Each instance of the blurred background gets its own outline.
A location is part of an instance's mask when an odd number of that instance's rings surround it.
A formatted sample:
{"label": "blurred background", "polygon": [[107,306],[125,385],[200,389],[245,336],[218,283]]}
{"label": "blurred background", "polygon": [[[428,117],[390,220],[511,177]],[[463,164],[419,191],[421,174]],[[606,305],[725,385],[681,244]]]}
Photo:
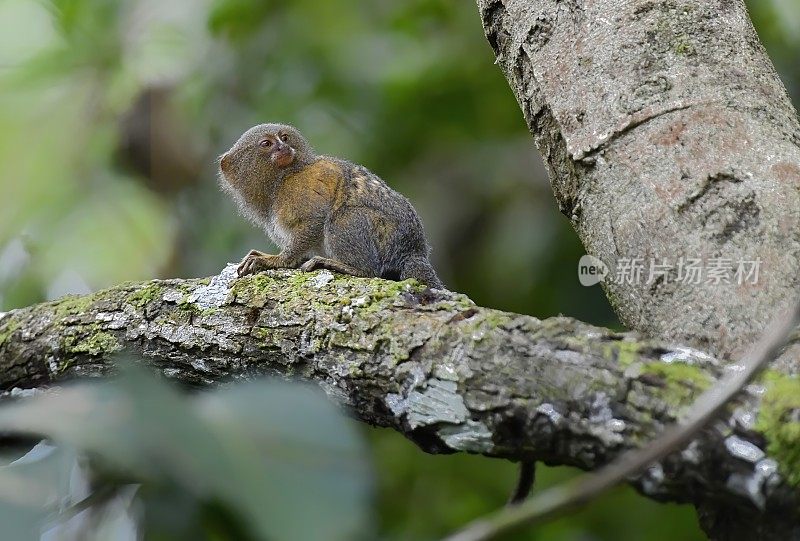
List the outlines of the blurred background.
{"label": "blurred background", "polygon": [[[433,260],[446,284],[482,305],[544,317],[562,313],[601,325],[619,326],[600,289],[581,287],[576,278],[577,262],[583,251],[566,218],[559,214],[541,162],[516,103],[487,46],[474,3],[451,0],[295,0],[291,2],[269,0],[0,0],[0,312],[70,293],[84,293],[128,280],[212,275],[253,248],[272,249],[264,234],[242,219],[217,186],[215,161],[249,126],[270,120],[295,124],[321,153],[339,156],[366,165],[411,199],[423,218],[433,248]],[[378,491],[373,513],[382,540],[433,539],[502,504],[514,482],[514,465],[471,456],[426,456],[394,432],[358,427],[369,442]],[[518,539],[576,540],[702,539],[692,508],[654,503],[622,488],[578,514],[522,536]],[[753,0],[749,4],[756,27],[796,104],[800,96],[800,4],[797,0]],[[574,474],[570,469],[541,469],[539,486],[548,486]]]}

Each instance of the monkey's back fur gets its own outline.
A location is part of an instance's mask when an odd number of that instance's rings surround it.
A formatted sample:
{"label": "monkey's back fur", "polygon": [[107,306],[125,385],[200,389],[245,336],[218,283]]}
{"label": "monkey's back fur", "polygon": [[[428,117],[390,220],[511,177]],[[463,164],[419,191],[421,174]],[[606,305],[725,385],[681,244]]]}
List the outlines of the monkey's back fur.
{"label": "monkey's back fur", "polygon": [[303,201],[321,196],[330,198],[329,210],[316,226],[322,229],[322,254],[343,263],[361,271],[366,275],[398,280],[414,278],[430,287],[442,288],[442,285],[428,259],[429,250],[422,223],[412,205],[404,196],[392,189],[379,177],[364,167],[337,158],[319,157],[315,162],[286,177],[276,196],[277,208],[284,211],[278,213],[277,223],[289,225],[302,216],[311,210]]}

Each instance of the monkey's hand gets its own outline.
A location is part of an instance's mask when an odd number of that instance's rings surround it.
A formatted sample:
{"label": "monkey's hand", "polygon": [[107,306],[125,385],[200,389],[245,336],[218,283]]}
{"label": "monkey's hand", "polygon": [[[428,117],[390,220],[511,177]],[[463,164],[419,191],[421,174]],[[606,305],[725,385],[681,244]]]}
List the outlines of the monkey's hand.
{"label": "monkey's hand", "polygon": [[254,274],[263,270],[281,268],[287,267],[282,257],[276,255],[266,254],[257,250],[251,250],[242,260],[237,269],[237,273],[240,277],[250,274]]}

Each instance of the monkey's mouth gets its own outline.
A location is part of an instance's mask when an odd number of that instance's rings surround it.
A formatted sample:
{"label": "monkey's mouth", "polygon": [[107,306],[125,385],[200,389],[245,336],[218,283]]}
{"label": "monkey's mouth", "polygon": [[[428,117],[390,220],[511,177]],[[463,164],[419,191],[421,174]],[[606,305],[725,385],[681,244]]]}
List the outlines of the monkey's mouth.
{"label": "monkey's mouth", "polygon": [[279,167],[285,167],[289,165],[293,162],[295,156],[295,152],[294,148],[290,147],[285,147],[275,151],[271,156],[271,161]]}

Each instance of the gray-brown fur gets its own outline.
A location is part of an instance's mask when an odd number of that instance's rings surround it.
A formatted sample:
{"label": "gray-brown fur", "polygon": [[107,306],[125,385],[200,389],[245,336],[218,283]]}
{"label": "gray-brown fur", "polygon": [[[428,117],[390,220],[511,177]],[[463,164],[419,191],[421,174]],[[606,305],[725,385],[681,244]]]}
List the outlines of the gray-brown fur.
{"label": "gray-brown fur", "polygon": [[281,124],[262,124],[249,129],[220,160],[220,185],[236,201],[243,215],[262,228],[281,249],[280,255],[271,255],[252,250],[242,261],[238,272],[243,275],[270,268],[300,268],[307,271],[323,268],[358,276],[398,279],[414,278],[430,287],[444,288],[428,258],[429,250],[422,223],[410,202],[366,168],[341,159],[317,155],[302,135],[294,127]]}

